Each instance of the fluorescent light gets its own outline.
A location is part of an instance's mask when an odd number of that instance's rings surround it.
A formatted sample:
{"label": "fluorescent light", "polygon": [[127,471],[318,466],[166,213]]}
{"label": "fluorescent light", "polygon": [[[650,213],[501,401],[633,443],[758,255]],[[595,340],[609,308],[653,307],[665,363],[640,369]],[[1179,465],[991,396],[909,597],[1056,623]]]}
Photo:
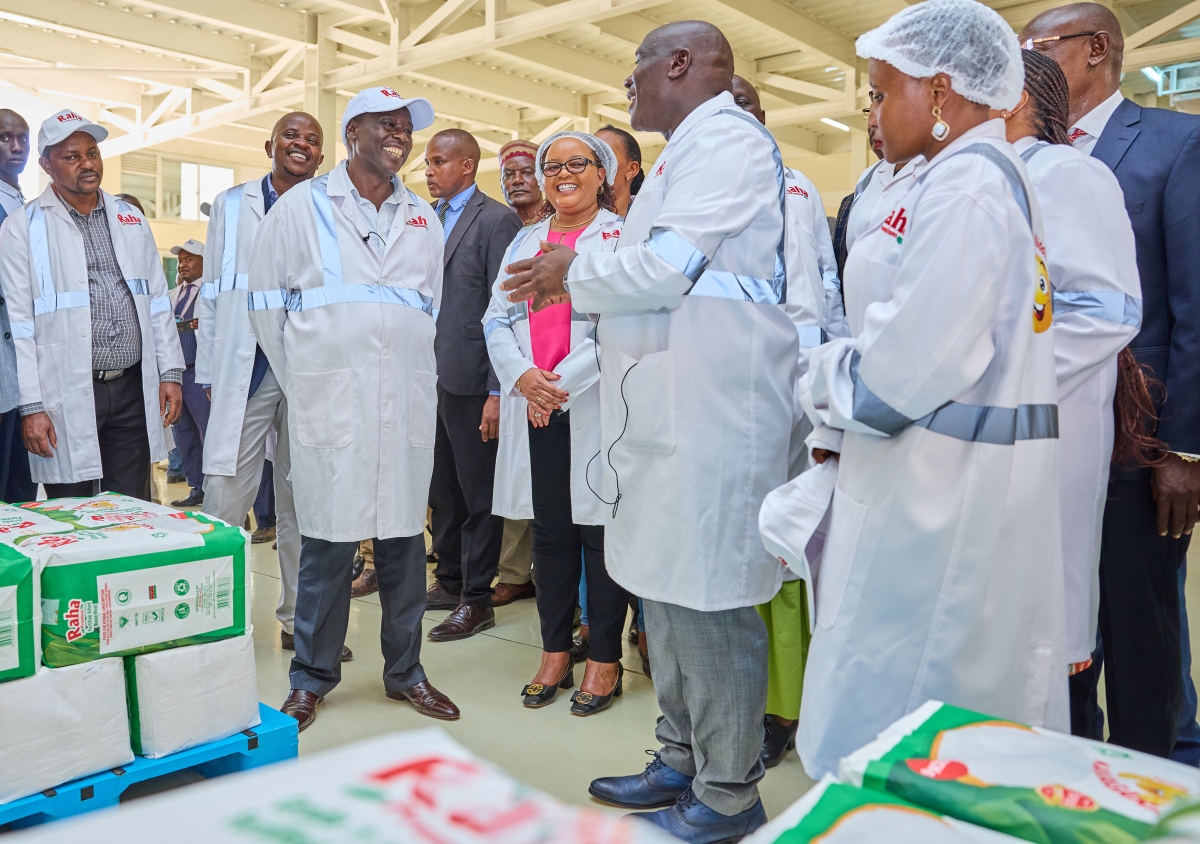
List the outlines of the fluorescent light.
{"label": "fluorescent light", "polygon": [[1145,67],[1141,69],[1143,74],[1151,81],[1158,85],[1161,81],[1162,75],[1156,68],[1150,67]]}
{"label": "fluorescent light", "polygon": [[825,67],[825,72],[833,72],[839,70],[839,68],[835,66]]}
{"label": "fluorescent light", "polygon": [[838,121],[828,118],[821,118],[821,122],[825,124],[843,131],[850,131],[850,127]]}

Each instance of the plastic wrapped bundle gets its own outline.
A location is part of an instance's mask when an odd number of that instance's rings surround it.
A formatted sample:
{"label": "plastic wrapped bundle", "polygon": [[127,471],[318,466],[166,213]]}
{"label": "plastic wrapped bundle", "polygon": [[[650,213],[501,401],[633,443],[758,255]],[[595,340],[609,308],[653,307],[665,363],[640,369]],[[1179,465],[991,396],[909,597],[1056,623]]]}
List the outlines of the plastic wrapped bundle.
{"label": "plastic wrapped bundle", "polygon": [[201,515],[180,512],[124,496],[108,494],[85,499],[62,499],[0,508],[0,518],[22,512],[31,525],[0,534],[0,561],[27,560],[40,570],[43,661],[53,668],[111,656],[123,656],[218,640],[242,634],[248,623],[246,582],[250,537],[241,529]]}
{"label": "plastic wrapped bundle", "polygon": [[0,803],[10,802],[78,778],[133,762],[126,708],[123,665],[120,659],[106,659],[54,671],[43,666],[34,676],[0,685]]}
{"label": "plastic wrapped bundle", "polygon": [[40,629],[40,595],[38,571],[29,558],[0,558],[0,682],[33,676],[41,660]]}
{"label": "plastic wrapped bundle", "polygon": [[135,753],[150,758],[160,758],[182,750],[224,738],[260,724],[252,632],[245,635],[210,643],[171,649],[150,654],[124,658],[129,704],[131,742]]}
{"label": "plastic wrapped bundle", "polygon": [[823,844],[872,844],[877,841],[892,844],[1017,844],[1018,839],[932,812],[884,792],[862,789],[839,783],[831,776],[826,776],[802,798],[746,840],[742,844],[807,844],[814,841]]}
{"label": "plastic wrapped bundle", "polygon": [[1066,844],[1135,842],[1150,837],[1163,812],[1179,800],[1200,797],[1200,770],[1161,758],[1102,743],[998,719],[931,701],[885,730],[878,739],[842,760],[838,771],[845,782],[887,792],[934,811],[1031,841]]}

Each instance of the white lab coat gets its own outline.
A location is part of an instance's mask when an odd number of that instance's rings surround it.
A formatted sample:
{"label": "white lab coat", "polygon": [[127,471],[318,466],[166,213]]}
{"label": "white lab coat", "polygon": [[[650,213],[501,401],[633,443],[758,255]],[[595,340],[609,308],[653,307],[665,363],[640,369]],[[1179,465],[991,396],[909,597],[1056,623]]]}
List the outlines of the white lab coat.
{"label": "white lab coat", "polygon": [[[29,455],[32,479],[41,483],[68,483],[101,478],[102,473],[93,394],[91,320],[87,263],[83,238],[65,206],[50,186],[26,206],[26,211],[10,214],[0,234],[0,279],[7,302],[16,352],[21,405],[42,403],[56,430],[57,447],[52,458]],[[143,390],[151,461],[163,460],[167,455],[159,403],[160,373],[185,367],[174,321],[161,260],[148,223],[136,208],[103,191],[107,219],[117,261],[133,295],[141,336]],[[44,222],[49,266],[39,273],[36,250],[31,249],[31,209],[37,207]]]}
{"label": "white lab coat", "polygon": [[[1036,200],[999,119],[965,132],[930,163],[920,159],[907,195],[898,196],[884,224],[860,238],[847,260],[846,302],[852,337],[816,349],[800,397],[812,420],[845,431],[818,587],[817,627],[808,656],[798,742],[806,770],[813,778],[835,770],[839,759],[930,698],[1012,720],[1065,731],[1069,729],[1060,533],[1054,341],[1046,316],[1035,332],[1035,308],[1049,300],[1040,286],[1034,234],[1042,229]],[[1029,219],[1022,210],[1016,194],[1028,197]]]}
{"label": "white lab coat", "polygon": [[581,254],[572,264],[566,281],[576,311],[600,314],[602,441],[601,458],[605,500],[620,503],[606,518],[606,564],[615,581],[638,596],[705,612],[745,607],[769,601],[780,587],[782,567],[765,549],[755,527],[765,493],[785,482],[798,352],[797,330],[771,293],[782,236],[783,167],[773,141],[752,117],[737,109],[730,94],[724,92],[696,108],[678,127],[649,173],[624,225],[617,251]]}
{"label": "white lab coat", "polygon": [[[534,518],[526,400],[515,386],[518,378],[534,366],[527,303],[511,304],[499,286],[508,277],[503,268],[513,262],[535,256],[550,227],[549,218],[520,231],[506,253],[483,321],[489,354],[501,386],[499,436],[493,496],[493,514],[514,520]],[[562,377],[553,386],[570,394],[562,409],[570,411],[571,435],[571,491],[573,523],[581,525],[604,525],[606,507],[597,495],[602,485],[598,456],[601,440],[600,429],[599,350],[595,342],[595,318],[572,310],[570,353],[552,370]],[[576,253],[616,250],[623,218],[602,208],[594,221],[580,234],[575,247]]]}
{"label": "white lab coat", "polygon": [[1117,377],[1116,355],[1138,334],[1142,303],[1134,237],[1119,183],[1107,165],[1066,145],[1051,145],[1029,136],[1013,145],[1024,159],[1042,210],[1049,272],[1054,291],[1054,343],[1059,386],[1060,470],[1068,661],[1074,664],[1088,660],[1095,646],[1099,598],[1099,564],[1102,523],[1114,437],[1113,403]]}
{"label": "white lab coat", "polygon": [[800,337],[802,374],[806,369],[806,350],[821,344],[826,338],[833,339],[847,335],[841,289],[831,235],[820,193],[809,179],[801,172],[788,168],[785,173],[786,187],[786,234],[785,249],[788,284],[784,310],[798,327]]}
{"label": "white lab coat", "polygon": [[855,192],[846,226],[846,248],[848,253],[861,235],[881,224],[885,215],[892,209],[895,199],[909,188],[913,179],[916,162],[911,160],[898,168],[885,160],[881,160],[864,171],[856,185]]}
{"label": "white lab coat", "polygon": [[[283,195],[260,226],[250,266],[251,326],[287,396],[291,470],[299,530],[303,536],[338,541],[415,536],[424,531],[436,428],[437,382],[434,343],[436,311],[441,299],[444,236],[430,205],[407,190],[389,233],[383,262],[363,238],[369,234],[350,194],[351,185],[344,160],[327,175],[296,186]],[[337,243],[318,220],[313,197],[326,184],[330,219]]]}
{"label": "white lab coat", "polygon": [[[259,178],[218,194],[211,205],[206,241],[202,292],[197,307],[198,327],[197,332],[196,383],[211,385],[211,407],[203,454],[204,475],[235,476],[257,343],[248,315],[247,277],[256,235],[264,216],[263,181]],[[224,266],[227,199],[232,191],[239,196],[234,264],[228,268]]]}

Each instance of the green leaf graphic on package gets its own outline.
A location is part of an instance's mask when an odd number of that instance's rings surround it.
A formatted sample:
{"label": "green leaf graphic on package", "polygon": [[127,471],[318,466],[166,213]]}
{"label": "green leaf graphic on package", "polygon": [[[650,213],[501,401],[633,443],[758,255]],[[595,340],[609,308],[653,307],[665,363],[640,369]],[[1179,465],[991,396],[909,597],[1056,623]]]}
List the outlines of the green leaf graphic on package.
{"label": "green leaf graphic on package", "polygon": [[206,517],[114,494],[32,503],[17,507],[0,505],[0,559],[26,559],[40,570],[43,660],[53,668],[111,656],[132,655],[241,635],[246,627],[246,535],[240,529]]}

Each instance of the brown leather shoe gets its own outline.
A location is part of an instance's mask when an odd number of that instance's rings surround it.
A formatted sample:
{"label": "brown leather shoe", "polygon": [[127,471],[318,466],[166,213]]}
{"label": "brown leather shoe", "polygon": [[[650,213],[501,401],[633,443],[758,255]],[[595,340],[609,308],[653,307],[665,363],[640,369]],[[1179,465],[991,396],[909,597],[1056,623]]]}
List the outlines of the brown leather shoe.
{"label": "brown leather shoe", "polygon": [[374,568],[364,568],[361,574],[352,583],[351,598],[360,598],[374,593],[378,591],[377,575]]}
{"label": "brown leather shoe", "polygon": [[532,581],[525,584],[512,584],[500,583],[495,587],[492,597],[492,607],[504,606],[523,599],[534,598],[536,594],[536,589]]}
{"label": "brown leather shoe", "polygon": [[451,641],[464,639],[495,626],[495,614],[493,608],[468,605],[460,605],[441,623],[434,627],[428,634],[428,640],[436,642]]}
{"label": "brown leather shoe", "polygon": [[[294,634],[281,630],[281,647],[282,649],[294,652],[295,648],[294,639]],[[343,645],[341,655],[340,662],[348,662],[353,660],[353,653],[347,646]]]}
{"label": "brown leather shoe", "polygon": [[436,719],[448,721],[459,720],[460,712],[457,706],[447,697],[436,689],[427,681],[420,681],[402,692],[387,692],[385,696],[396,701],[405,700],[412,704],[418,713]]}
{"label": "brown leather shoe", "polygon": [[426,610],[453,610],[460,604],[460,595],[449,592],[443,588],[440,582],[436,581],[427,589]]}
{"label": "brown leather shoe", "polygon": [[324,699],[309,691],[293,689],[279,711],[296,719],[299,723],[299,731],[303,731],[312,724],[316,716],[316,707],[322,703]]}

